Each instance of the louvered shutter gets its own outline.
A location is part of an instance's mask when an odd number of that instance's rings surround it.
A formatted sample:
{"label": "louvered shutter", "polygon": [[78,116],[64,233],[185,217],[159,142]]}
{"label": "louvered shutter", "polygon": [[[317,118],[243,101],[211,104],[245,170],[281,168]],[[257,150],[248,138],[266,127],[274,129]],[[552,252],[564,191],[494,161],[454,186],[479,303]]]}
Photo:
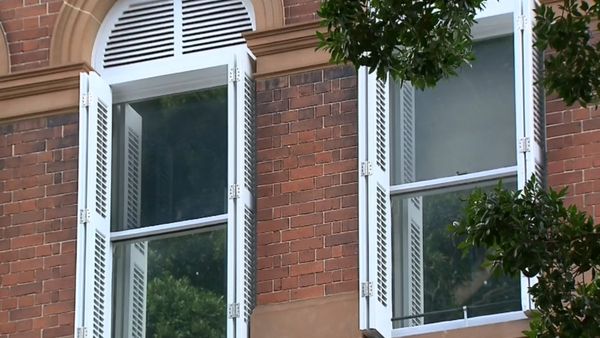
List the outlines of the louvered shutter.
{"label": "louvered shutter", "polygon": [[[545,184],[545,99],[543,86],[540,81],[543,70],[543,52],[534,47],[535,35],[532,29],[535,23],[534,8],[539,5],[539,0],[519,0],[519,5],[515,11],[514,23],[515,41],[515,90],[518,154],[517,158],[518,172],[518,188],[522,189],[531,176],[535,175],[541,184]],[[528,278],[521,275],[521,302],[524,310],[531,309],[534,305],[527,289],[536,283],[537,277]]]}
{"label": "louvered shutter", "polygon": [[[145,337],[146,318],[147,258],[147,242],[138,242],[131,245],[123,245],[119,261],[114,263],[122,266],[114,267],[120,271],[119,285],[115,291],[117,295],[116,300],[117,322],[122,321],[122,325],[118,329],[121,337],[141,338]],[[120,165],[115,179],[120,179],[118,195],[119,211],[118,219],[125,229],[134,229],[140,227],[141,197],[141,178],[142,170],[141,166],[142,146],[142,117],[129,105],[125,105],[125,111],[119,115],[119,138],[122,142]]]}
{"label": "louvered shutter", "polygon": [[533,31],[535,16],[534,10],[539,4],[539,0],[523,0],[522,38],[523,48],[523,74],[524,78],[523,82],[524,86],[523,90],[524,100],[524,131],[527,142],[525,156],[525,179],[529,179],[534,173],[540,183],[544,184],[545,176],[545,102],[544,89],[541,80],[543,73],[543,52],[534,46],[536,37]]}
{"label": "louvered shutter", "polygon": [[87,330],[89,337],[96,338],[111,337],[111,267],[112,263],[110,243],[111,153],[112,122],[111,91],[109,86],[95,73],[91,72],[88,76],[82,75],[82,81],[88,81],[88,86],[87,103],[84,120],[87,120],[87,137],[85,146],[87,150],[87,181],[85,203],[85,209],[87,213],[85,227],[84,317],[84,326]]}
{"label": "louvered shutter", "polygon": [[[402,306],[404,315],[418,315],[424,313],[423,264],[423,228],[422,197],[414,197],[403,200],[402,230],[403,236],[401,259],[404,265],[402,278],[404,286],[402,304],[396,304],[397,308]],[[399,90],[399,94],[395,103],[399,109],[401,141],[400,155],[401,159],[400,168],[402,183],[410,183],[415,181],[416,177],[415,168],[416,164],[415,149],[415,96],[414,87],[406,82]],[[405,325],[415,326],[424,324],[423,317],[417,317],[409,320]]]}
{"label": "louvered shutter", "polygon": [[255,139],[255,89],[254,82],[251,76],[252,72],[252,58],[248,57],[238,57],[236,61],[235,80],[236,118],[236,146],[237,150],[235,165],[235,177],[238,194],[236,199],[235,214],[236,221],[235,225],[236,265],[236,302],[239,306],[239,316],[236,320],[236,338],[249,337],[249,328],[250,316],[255,304],[255,263],[256,231],[255,226],[256,222],[255,207],[255,164],[256,160]]}
{"label": "louvered shutter", "polygon": [[391,237],[391,218],[389,189],[390,185],[389,126],[389,82],[377,80],[375,74],[364,75],[360,77],[365,80],[366,89],[363,94],[366,98],[366,118],[359,119],[359,136],[361,140],[361,172],[363,182],[359,184],[359,198],[362,204],[359,209],[365,216],[360,218],[362,228],[366,227],[366,236],[360,236],[359,245],[366,249],[367,258],[360,261],[361,276],[367,280],[361,280],[361,290],[362,296],[361,307],[361,330],[370,336],[376,336],[389,337],[391,333],[392,304]]}

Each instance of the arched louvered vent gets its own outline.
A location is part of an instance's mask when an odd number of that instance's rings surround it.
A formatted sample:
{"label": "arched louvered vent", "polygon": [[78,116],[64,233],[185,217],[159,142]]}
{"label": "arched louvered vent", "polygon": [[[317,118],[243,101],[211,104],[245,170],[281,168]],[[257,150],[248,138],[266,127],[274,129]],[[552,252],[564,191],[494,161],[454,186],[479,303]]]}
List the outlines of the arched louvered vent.
{"label": "arched louvered vent", "polygon": [[145,1],[135,1],[126,6],[112,25],[102,51],[102,67],[108,68],[132,64],[245,43],[242,33],[253,30],[251,18],[242,0],[147,0]]}
{"label": "arched louvered vent", "polygon": [[237,44],[244,43],[241,33],[252,30],[252,24],[244,5],[238,0],[183,0],[183,53],[189,53]]}
{"label": "arched louvered vent", "polygon": [[103,63],[105,68],[134,63],[172,56],[175,52],[174,35],[174,9],[172,0],[163,0],[138,3],[131,4],[128,9],[123,12],[111,31],[104,54]]}

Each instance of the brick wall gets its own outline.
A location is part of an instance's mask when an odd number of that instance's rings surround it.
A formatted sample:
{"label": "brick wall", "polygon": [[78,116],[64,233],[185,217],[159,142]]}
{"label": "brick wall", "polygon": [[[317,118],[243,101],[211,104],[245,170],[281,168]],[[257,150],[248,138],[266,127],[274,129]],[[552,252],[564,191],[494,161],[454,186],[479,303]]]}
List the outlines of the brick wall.
{"label": "brick wall", "polygon": [[48,66],[49,62],[49,58],[50,38],[59,12],[63,4],[64,0],[0,0],[0,21],[5,31],[10,55],[11,67],[11,72],[33,69]]}
{"label": "brick wall", "polygon": [[0,123],[0,338],[35,337],[46,338],[72,336],[74,321],[76,225],[78,134],[77,114],[56,117],[38,118],[9,123]]}
{"label": "brick wall", "polygon": [[573,107],[566,107],[559,99],[550,99],[547,104],[547,141],[548,181],[549,185],[557,189],[567,186],[569,190],[569,196],[566,201],[567,204],[574,204],[595,217],[597,222],[600,216],[600,109]]}
{"label": "brick wall", "polygon": [[357,80],[353,67],[337,67],[257,81],[258,141],[258,280],[258,304],[264,304],[311,298],[358,289],[357,178]]}
{"label": "brick wall", "polygon": [[285,25],[301,23],[310,22],[320,19],[316,13],[320,6],[321,0],[283,0],[284,8]]}

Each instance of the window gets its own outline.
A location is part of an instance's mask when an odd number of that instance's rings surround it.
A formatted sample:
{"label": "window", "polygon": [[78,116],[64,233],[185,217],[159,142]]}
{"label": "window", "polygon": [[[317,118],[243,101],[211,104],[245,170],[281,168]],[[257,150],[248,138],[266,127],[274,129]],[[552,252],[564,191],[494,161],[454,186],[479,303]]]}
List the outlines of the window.
{"label": "window", "polygon": [[360,303],[361,329],[376,332],[385,337],[395,337],[523,318],[523,311],[530,307],[527,286],[532,282],[525,278],[494,277],[481,266],[485,252],[473,252],[464,258],[447,231],[447,226],[459,217],[464,207],[464,200],[474,188],[491,189],[501,180],[506,188],[519,189],[533,173],[542,178],[544,137],[543,130],[543,93],[536,80],[539,73],[540,57],[533,47],[531,25],[533,0],[491,2],[489,8],[478,15],[478,24],[473,30],[476,42],[474,48],[476,58],[471,67],[463,67],[456,77],[442,81],[434,88],[423,91],[413,89],[411,85],[379,80],[364,68],[359,75],[361,105],[359,115],[359,157],[361,161],[361,177],[359,181],[360,257],[361,295]]}
{"label": "window", "polygon": [[250,313],[254,305],[254,185],[254,86],[251,77],[252,61],[240,33],[252,29],[251,7],[240,0],[213,2],[195,0],[123,1],[116,2],[100,30],[94,53],[98,73],[81,74],[80,141],[80,216],[76,323],[90,338],[172,336],[240,338],[248,336]]}

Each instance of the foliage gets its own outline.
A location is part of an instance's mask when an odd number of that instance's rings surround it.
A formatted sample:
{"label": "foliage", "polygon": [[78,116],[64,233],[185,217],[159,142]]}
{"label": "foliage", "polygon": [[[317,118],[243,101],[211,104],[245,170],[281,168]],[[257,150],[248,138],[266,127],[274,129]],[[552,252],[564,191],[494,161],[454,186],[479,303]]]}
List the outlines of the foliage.
{"label": "foliage", "polygon": [[488,259],[496,272],[512,275],[521,273],[528,277],[537,277],[537,284],[529,288],[529,292],[536,306],[527,337],[600,337],[600,277],[595,274],[600,266],[600,229],[593,224],[593,219],[573,206],[565,207],[562,201],[566,194],[566,189],[557,192],[553,190],[544,191],[533,177],[522,191],[508,191],[499,184],[492,192],[476,191],[469,197],[464,218],[449,228],[456,235],[465,237],[461,249],[484,248],[488,250]]}
{"label": "foliage", "polygon": [[389,72],[395,79],[409,81],[417,88],[433,87],[439,80],[456,74],[456,69],[473,59],[470,29],[475,22],[475,14],[482,6],[483,0],[470,0],[450,1],[428,0],[419,1],[407,0],[327,0],[322,3],[319,14],[323,19],[322,24],[328,28],[328,34],[317,33],[320,41],[319,48],[330,51],[332,63],[351,62],[357,66],[368,66],[382,78]]}
{"label": "foliage", "polygon": [[556,92],[569,106],[577,101],[584,106],[591,102],[597,102],[600,88],[600,42],[592,42],[592,35],[590,28],[593,20],[596,30],[600,30],[600,5],[595,0],[591,5],[589,1],[575,0],[565,0],[558,8],[558,13],[550,6],[542,6],[536,9],[536,22],[534,29],[537,35],[536,46],[542,50],[550,48],[553,52],[549,54],[545,61],[545,70],[544,83],[549,92]]}
{"label": "foliage", "polygon": [[194,287],[187,278],[175,278],[169,273],[151,280],[148,286],[148,307],[147,336],[158,338],[166,337],[173,338],[217,338],[226,336],[226,326],[224,322],[226,315],[226,302],[224,297],[210,291]]}
{"label": "foliage", "polygon": [[[481,266],[485,258],[485,250],[475,248],[463,255],[461,250],[457,248],[461,238],[455,238],[447,231],[446,226],[458,217],[465,206],[470,189],[437,194],[423,197],[423,241],[424,296],[425,312],[462,308],[465,305],[469,307],[470,316],[480,315],[515,310],[515,300],[520,299],[518,288],[519,279],[512,276],[490,276],[489,270]],[[425,322],[436,322],[462,318],[462,311],[449,312],[425,316]],[[484,278],[477,278],[477,276],[487,276]]]}
{"label": "foliage", "polygon": [[[475,13],[485,5],[485,0],[457,0],[451,1],[429,0],[324,0],[319,13],[322,25],[327,28],[327,33],[317,33],[320,42],[318,48],[330,52],[332,63],[352,62],[356,67],[365,66],[376,72],[379,78],[385,78],[388,73],[397,81],[410,81],[416,88],[422,89],[435,86],[440,80],[456,74],[455,70],[473,60],[471,27],[475,22]],[[557,13],[548,5],[542,5],[536,9],[536,23],[533,29],[537,37],[536,46],[543,50],[549,48],[554,51],[545,60],[545,74],[543,82],[550,93],[557,93],[569,106],[577,101],[583,105],[597,101],[600,85],[600,44],[592,41],[589,28],[592,23],[600,30],[600,6],[594,1],[564,0]]]}

